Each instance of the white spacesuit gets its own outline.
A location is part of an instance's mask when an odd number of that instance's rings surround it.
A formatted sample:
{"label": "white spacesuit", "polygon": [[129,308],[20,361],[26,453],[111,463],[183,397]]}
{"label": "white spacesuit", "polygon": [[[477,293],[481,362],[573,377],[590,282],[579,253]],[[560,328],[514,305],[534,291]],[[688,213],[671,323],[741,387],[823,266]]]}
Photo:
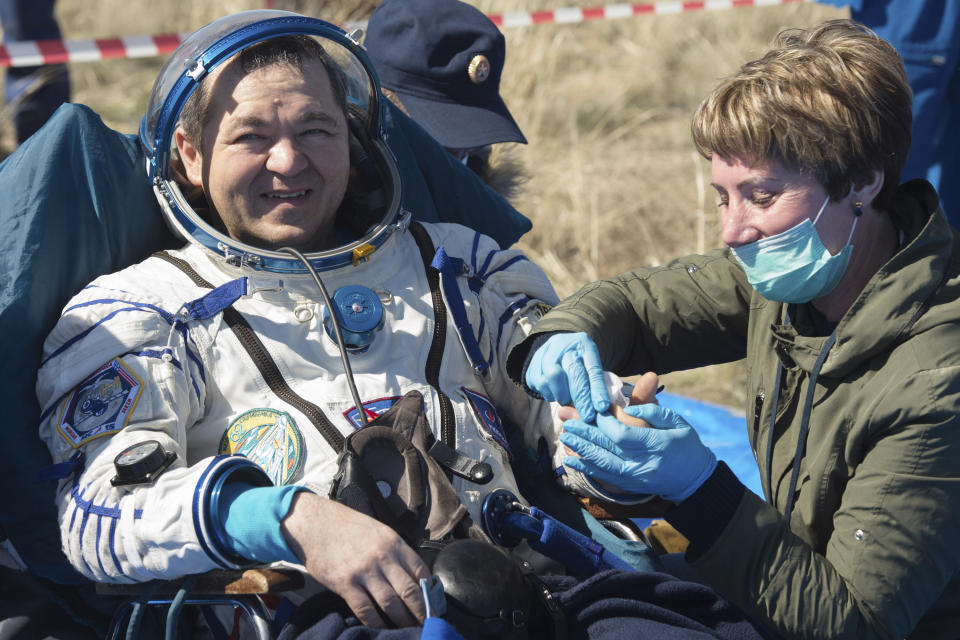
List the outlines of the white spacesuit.
{"label": "white spacesuit", "polygon": [[[348,348],[356,394],[350,387],[330,314],[316,282],[296,257],[243,244],[218,231],[194,211],[170,175],[167,150],[183,99],[211,68],[248,43],[292,27],[330,39],[325,23],[280,12],[255,12],[255,17],[225,19],[190,36],[162,70],[140,133],[152,162],[148,168],[171,226],[190,242],[186,247],[97,279],[71,300],[46,343],[37,388],[43,415],[40,434],[63,469],[57,498],[64,549],[74,567],[96,581],[128,582],[172,577],[241,565],[223,542],[224,529],[210,503],[226,477],[239,473],[255,484],[298,484],[326,496],[335,471],[341,439],[411,391],[420,391],[435,436],[451,448],[454,487],[476,523],[484,497],[499,487],[519,495],[510,467],[504,420],[520,427],[530,447],[542,439],[554,449],[558,427],[548,404],[532,398],[503,374],[503,359],[556,297],[547,277],[518,251],[503,251],[490,239],[457,224],[422,225],[429,239],[414,236],[409,214],[402,210],[393,159],[378,136],[378,92],[354,43],[336,32],[326,46],[344,67],[351,116],[379,175],[375,220],[338,249],[306,255],[332,295]],[[247,41],[222,35],[246,26]],[[468,479],[477,468],[487,470],[482,483]]]}
{"label": "white spacesuit", "polygon": [[[64,483],[59,494],[63,544],[74,566],[97,581],[119,581],[170,577],[233,565],[221,552],[207,515],[196,501],[223,465],[236,465],[237,459],[215,456],[237,450],[268,471],[273,484],[297,483],[325,496],[335,471],[337,454],[302,409],[275,394],[220,312],[204,319],[176,320],[185,304],[209,294],[171,263],[155,258],[98,279],[72,300],[47,341],[37,390],[50,409],[40,432],[59,463],[81,450],[87,458],[82,474]],[[474,233],[456,225],[427,225],[434,243],[451,255],[486,264],[487,276],[475,294],[467,277],[456,278],[472,328],[482,328],[477,346],[492,357],[487,377],[474,370],[449,317],[438,384],[453,405],[457,452],[468,458],[490,464],[495,477],[483,486],[454,475],[454,485],[477,523],[482,498],[500,486],[518,494],[510,471],[503,426],[492,402],[514,425],[525,425],[527,442],[534,446],[541,435],[550,443],[556,438],[548,404],[531,398],[502,374],[501,362],[511,346],[524,337],[538,314],[538,304],[554,302],[553,290],[542,272],[516,251],[501,251],[484,236],[473,250]],[[275,275],[231,265],[202,247],[193,245],[172,254],[186,261],[201,277],[216,286],[241,279],[247,292],[232,303],[270,353],[293,392],[319,407],[339,434],[348,434],[360,426],[335,342],[325,333],[315,285],[306,274]],[[435,325],[431,292],[416,243],[407,231],[398,231],[366,262],[323,272],[324,283],[332,290],[361,283],[383,300],[384,323],[366,350],[349,357],[359,394],[369,415],[379,413],[412,389],[424,394],[428,419],[438,436],[441,419],[438,393],[424,378]],[[114,487],[115,457],[131,445],[153,439],[179,459],[150,486]],[[123,403],[112,402],[94,430],[73,429],[86,415],[81,398],[92,381],[106,376],[122,391]]]}

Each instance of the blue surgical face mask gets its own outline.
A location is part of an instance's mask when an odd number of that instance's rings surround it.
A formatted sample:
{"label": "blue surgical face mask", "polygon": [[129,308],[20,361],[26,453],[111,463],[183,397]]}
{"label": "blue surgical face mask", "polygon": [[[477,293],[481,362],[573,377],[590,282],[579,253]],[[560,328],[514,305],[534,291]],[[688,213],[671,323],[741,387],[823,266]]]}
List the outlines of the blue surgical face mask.
{"label": "blue surgical face mask", "polygon": [[788,303],[804,303],[828,294],[837,286],[847,267],[853,248],[850,242],[858,220],[855,216],[846,244],[836,255],[832,255],[823,244],[816,230],[815,225],[829,201],[829,195],[812,221],[808,218],[784,232],[732,249],[733,253],[744,269],[751,285],[764,297],[770,300]]}

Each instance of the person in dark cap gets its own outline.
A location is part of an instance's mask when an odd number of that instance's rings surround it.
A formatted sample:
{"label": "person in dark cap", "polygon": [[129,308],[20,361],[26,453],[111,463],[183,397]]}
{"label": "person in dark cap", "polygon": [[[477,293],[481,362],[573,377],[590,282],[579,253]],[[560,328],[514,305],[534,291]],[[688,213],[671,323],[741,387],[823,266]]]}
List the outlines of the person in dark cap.
{"label": "person in dark cap", "polygon": [[491,159],[491,146],[498,143],[527,143],[526,139],[500,95],[499,89],[505,58],[505,39],[495,24],[477,8],[458,0],[385,0],[373,12],[369,20],[364,45],[379,77],[385,95],[410,116],[453,155],[476,172],[482,179],[506,198],[513,196],[523,179],[522,167],[508,154],[499,152]]}
{"label": "person in dark cap", "polygon": [[[13,67],[7,69],[4,84],[5,99],[10,108],[17,145],[21,144],[40,128],[61,105],[70,100],[70,81],[69,72],[65,64]],[[57,40],[61,39],[61,32],[54,13],[55,0],[0,0],[0,22],[2,26],[4,45],[22,41]]]}

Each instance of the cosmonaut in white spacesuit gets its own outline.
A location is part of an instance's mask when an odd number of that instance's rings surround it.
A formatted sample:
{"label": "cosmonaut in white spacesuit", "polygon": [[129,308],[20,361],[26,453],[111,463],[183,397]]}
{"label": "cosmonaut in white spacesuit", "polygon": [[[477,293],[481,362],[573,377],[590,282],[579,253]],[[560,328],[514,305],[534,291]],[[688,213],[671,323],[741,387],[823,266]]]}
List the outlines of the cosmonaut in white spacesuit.
{"label": "cosmonaut in white spacesuit", "polygon": [[[522,428],[526,445],[555,447],[558,425],[547,403],[530,397],[502,372],[506,355],[556,297],[546,275],[517,250],[501,251],[493,240],[459,225],[416,224],[402,207],[398,173],[381,135],[380,94],[362,49],[338,29],[320,21],[282,12],[247,12],[216,21],[187,38],[159,74],[140,133],[149,161],[148,171],[169,223],[188,244],[93,282],[71,300],[46,342],[37,389],[43,413],[40,433],[58,463],[68,463],[57,493],[63,548],[75,568],[95,581],[136,582],[281,560],[303,564],[312,576],[343,597],[364,624],[413,624],[426,613],[418,582],[430,574],[423,561],[391,528],[327,498],[344,438],[412,392],[422,393],[425,414],[437,442],[435,455],[452,473],[454,487],[474,523],[480,522],[482,500],[498,487],[519,495],[510,466],[505,420]],[[317,273],[339,312],[332,315]],[[341,333],[347,358],[337,344]]]}

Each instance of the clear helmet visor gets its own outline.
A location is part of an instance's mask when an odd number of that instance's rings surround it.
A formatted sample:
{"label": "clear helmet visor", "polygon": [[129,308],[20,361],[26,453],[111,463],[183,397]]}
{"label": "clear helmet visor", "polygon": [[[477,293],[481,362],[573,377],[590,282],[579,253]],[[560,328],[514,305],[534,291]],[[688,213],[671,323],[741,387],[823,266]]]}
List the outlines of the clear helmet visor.
{"label": "clear helmet visor", "polygon": [[341,84],[349,129],[351,174],[348,196],[337,215],[338,224],[348,216],[351,240],[334,249],[305,253],[316,269],[335,268],[367,257],[395,230],[400,198],[400,181],[393,157],[384,143],[379,86],[373,68],[361,46],[333,24],[283,11],[257,10],[226,16],[192,33],[171,55],[158,74],[139,133],[147,159],[147,171],[168,222],[176,233],[189,241],[199,243],[232,261],[268,271],[303,272],[303,265],[287,253],[244,243],[225,234],[194,208],[206,209],[183,181],[174,140],[184,106],[199,85],[217,75],[212,72],[247,48],[275,38],[306,35],[320,45],[329,71],[335,72]]}

